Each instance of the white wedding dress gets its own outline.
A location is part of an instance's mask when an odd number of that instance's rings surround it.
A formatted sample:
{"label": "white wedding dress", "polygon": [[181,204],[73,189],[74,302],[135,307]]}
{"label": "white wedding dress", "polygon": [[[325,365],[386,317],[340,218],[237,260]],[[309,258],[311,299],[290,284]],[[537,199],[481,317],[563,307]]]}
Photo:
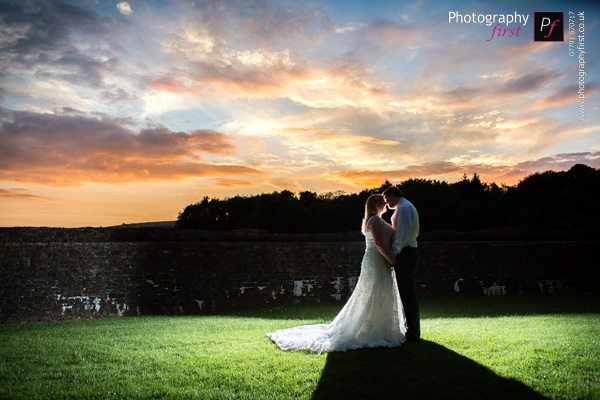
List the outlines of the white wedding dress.
{"label": "white wedding dress", "polygon": [[[366,249],[361,266],[361,272],[354,291],[341,311],[330,324],[304,325],[275,331],[266,335],[283,350],[308,350],[319,352],[345,351],[349,349],[380,347],[392,347],[397,346],[405,342],[405,319],[396,281],[394,270],[388,267],[385,259],[375,247],[372,235],[368,230],[366,236]],[[389,224],[384,224],[384,239],[390,244],[394,232]]]}

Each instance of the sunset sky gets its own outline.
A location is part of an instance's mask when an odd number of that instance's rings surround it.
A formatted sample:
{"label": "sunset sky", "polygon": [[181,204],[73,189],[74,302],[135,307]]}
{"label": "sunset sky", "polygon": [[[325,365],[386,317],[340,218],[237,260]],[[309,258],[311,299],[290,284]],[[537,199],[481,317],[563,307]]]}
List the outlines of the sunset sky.
{"label": "sunset sky", "polygon": [[[533,172],[566,170],[578,162],[600,169],[600,130],[598,93],[600,49],[600,8],[587,1],[352,1],[216,1],[54,1],[0,0],[0,226],[109,226],[124,223],[175,220],[184,207],[207,196],[223,198],[285,190],[323,193],[341,190],[352,193],[390,181],[398,183],[410,177],[454,181],[477,172],[483,182],[512,185]],[[534,11],[564,11],[565,42],[533,42]],[[492,36],[495,24],[449,22],[450,11],[463,15],[527,15],[527,23],[513,22],[504,37]],[[579,35],[580,11],[584,11],[584,119],[580,121],[578,44],[569,55],[568,19],[571,11]]]}

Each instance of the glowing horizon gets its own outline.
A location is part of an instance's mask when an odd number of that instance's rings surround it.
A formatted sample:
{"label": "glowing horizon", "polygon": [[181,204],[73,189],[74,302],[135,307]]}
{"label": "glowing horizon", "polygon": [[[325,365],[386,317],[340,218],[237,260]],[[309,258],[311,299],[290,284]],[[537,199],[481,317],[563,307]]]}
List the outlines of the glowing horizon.
{"label": "glowing horizon", "polygon": [[[411,178],[435,179],[451,183],[476,172],[483,182],[512,186],[530,174],[548,170],[563,171],[579,163],[600,169],[600,129],[597,98],[599,6],[562,0],[551,7],[566,14],[585,11],[585,120],[579,120],[577,56],[569,55],[568,28],[563,43],[532,41],[533,12],[547,8],[544,3],[447,2],[420,1],[413,4],[327,1],[311,3],[258,0],[251,3],[220,1],[181,2],[168,0],[154,3],[139,1],[99,2],[88,4],[31,1],[0,9],[0,45],[0,226],[102,226],[174,220],[183,208],[206,197],[221,198],[278,191],[353,192]],[[448,22],[448,12],[529,15],[518,37],[491,37],[493,25]]]}

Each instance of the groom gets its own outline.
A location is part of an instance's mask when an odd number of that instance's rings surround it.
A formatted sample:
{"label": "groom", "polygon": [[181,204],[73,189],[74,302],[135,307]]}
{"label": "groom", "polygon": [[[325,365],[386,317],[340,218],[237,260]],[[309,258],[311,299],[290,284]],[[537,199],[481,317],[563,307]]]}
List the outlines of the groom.
{"label": "groom", "polygon": [[404,308],[407,326],[406,336],[407,342],[417,342],[420,337],[420,328],[419,305],[416,290],[416,279],[415,274],[419,259],[419,255],[417,247],[417,239],[420,229],[418,212],[412,203],[407,200],[399,188],[393,186],[386,189],[383,194],[388,207],[396,210],[391,218],[392,226],[396,232],[391,252],[396,257],[396,276],[400,295]]}

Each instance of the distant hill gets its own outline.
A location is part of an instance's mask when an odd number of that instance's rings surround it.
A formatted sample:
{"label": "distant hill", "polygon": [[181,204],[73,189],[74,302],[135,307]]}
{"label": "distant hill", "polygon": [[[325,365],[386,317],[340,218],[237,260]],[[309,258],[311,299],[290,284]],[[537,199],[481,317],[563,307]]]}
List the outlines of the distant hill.
{"label": "distant hill", "polygon": [[112,226],[109,228],[146,228],[150,227],[150,228],[154,227],[165,228],[174,228],[176,223],[176,221],[160,221],[156,222],[134,223],[129,224],[125,224],[125,223],[121,225]]}

